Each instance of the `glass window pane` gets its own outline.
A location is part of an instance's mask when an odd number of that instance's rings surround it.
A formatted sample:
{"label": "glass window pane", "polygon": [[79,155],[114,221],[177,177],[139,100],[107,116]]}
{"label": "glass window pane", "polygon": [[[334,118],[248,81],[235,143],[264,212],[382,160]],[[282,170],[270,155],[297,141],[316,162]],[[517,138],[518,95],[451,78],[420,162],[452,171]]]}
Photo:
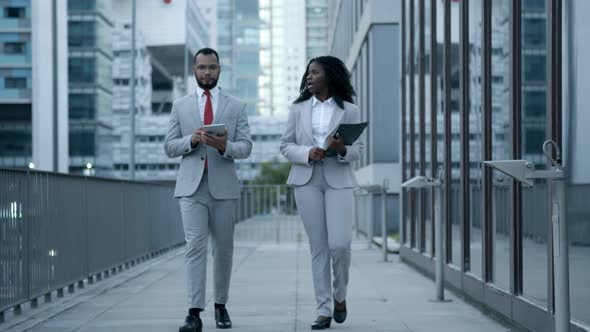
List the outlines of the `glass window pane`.
{"label": "glass window pane", "polygon": [[[523,30],[527,29],[524,24],[530,18],[540,19],[545,23],[535,25],[539,28],[522,34],[522,64],[523,68],[522,95],[522,143],[523,159],[533,162],[542,169],[546,159],[542,153],[542,145],[546,138],[546,105],[545,92],[546,84],[545,79],[547,51],[545,47],[541,48],[532,40],[544,38],[546,32],[545,0],[528,0],[524,2],[522,15],[523,25]],[[523,210],[522,224],[523,238],[523,295],[528,299],[540,305],[547,305],[547,257],[548,253],[547,236],[548,223],[547,198],[547,187],[545,181],[537,181],[533,187],[523,188],[522,206]]]}
{"label": "glass window pane", "polygon": [[[512,159],[511,121],[511,114],[510,83],[511,79],[510,64],[510,18],[511,0],[498,0],[492,2],[492,119],[492,160],[503,160]],[[496,286],[505,290],[509,290],[510,284],[510,228],[512,216],[511,178],[498,171],[494,170],[492,174],[492,203],[493,247],[493,281]]]}
{"label": "glass window pane", "polygon": [[453,244],[453,264],[459,264],[460,260],[461,241],[460,230],[460,180],[461,176],[460,171],[460,105],[460,55],[459,40],[460,42],[459,28],[460,24],[459,19],[459,2],[452,1],[451,4],[451,80],[450,84],[451,96],[450,106],[451,114],[451,191],[451,219],[452,227],[454,231],[452,240]]}
{"label": "glass window pane", "polygon": [[[405,166],[404,164],[407,179],[411,178],[410,163],[410,103],[410,71],[411,59],[409,58],[410,54],[409,50],[412,44],[410,40],[409,10],[410,2],[409,0],[403,0],[405,3],[404,21],[405,25],[405,47],[404,51],[405,61],[405,67],[403,70],[403,75],[405,75],[405,122],[404,124],[406,137],[404,137],[405,151]],[[404,229],[405,245],[409,244],[410,242],[411,205],[410,201],[411,197],[409,191],[404,190],[404,197],[403,202],[405,206],[405,218]]]}
{"label": "glass window pane", "polygon": [[[569,87],[564,84],[563,91],[575,89],[573,104],[569,112],[571,116],[569,122],[571,130],[564,130],[567,136],[566,141],[566,149],[571,152],[570,157],[566,157],[566,171],[571,170],[567,175],[568,183],[566,195],[567,213],[566,217],[569,230],[570,284],[570,298],[572,319],[590,327],[590,285],[588,278],[590,267],[590,207],[588,203],[590,195],[590,172],[588,168],[590,164],[590,157],[588,146],[590,139],[590,113],[588,109],[590,105],[590,95],[586,92],[589,82],[590,63],[588,59],[590,55],[590,48],[588,44],[588,31],[590,31],[590,22],[587,17],[590,10],[590,2],[585,0],[571,1],[574,25],[573,30],[573,45],[569,45],[568,52],[572,52],[570,59],[574,59],[571,65],[573,69],[573,81],[574,87]],[[564,104],[564,116],[568,114]],[[564,65],[563,71],[568,70]],[[565,98],[563,103],[568,103]]]}
{"label": "glass window pane", "polygon": [[[425,54],[423,58],[424,64],[424,92],[425,117],[424,121],[425,125],[423,136],[424,138],[425,176],[432,177],[431,166],[431,133],[430,129],[431,117],[431,105],[430,84],[431,72],[430,68],[431,48],[431,27],[432,23],[431,16],[431,0],[420,0],[424,2],[424,18],[425,23],[424,32]],[[433,214],[432,203],[433,190],[427,190],[425,196],[425,245],[426,253],[431,255],[433,246],[433,227],[432,218]]]}
{"label": "glass window pane", "polygon": [[[420,99],[421,95],[419,77],[420,72],[419,68],[420,62],[420,12],[419,1],[412,1],[414,21],[413,20],[414,37],[412,44],[414,51],[412,62],[413,67],[414,67],[412,80],[414,85],[414,98],[413,102],[414,112],[414,137],[412,138],[414,141],[414,161],[414,175],[421,175],[420,164]],[[414,211],[415,239],[416,239],[414,248],[421,249],[422,245],[421,241],[422,237],[421,219],[422,213],[421,206],[421,190],[416,189],[411,191],[413,191]]]}
{"label": "glass window pane", "polygon": [[[444,166],[444,151],[445,146],[444,141],[444,112],[445,108],[444,89],[444,5],[443,1],[436,1],[436,20],[437,32],[435,37],[437,45],[437,65],[436,74],[437,78],[436,97],[437,103],[436,120],[437,134],[436,132],[437,155],[437,166]],[[460,254],[461,246],[458,220],[451,220],[452,224],[452,231],[450,235],[452,251],[452,256],[448,258],[454,265],[459,266],[460,262]]]}
{"label": "glass window pane", "polygon": [[467,218],[470,226],[470,262],[466,264],[466,268],[476,275],[481,276],[482,261],[482,239],[482,167],[481,169],[483,143],[482,138],[482,129],[483,121],[482,114],[483,108],[482,83],[482,0],[469,1],[469,94],[470,98],[469,107],[469,199],[469,214]]}

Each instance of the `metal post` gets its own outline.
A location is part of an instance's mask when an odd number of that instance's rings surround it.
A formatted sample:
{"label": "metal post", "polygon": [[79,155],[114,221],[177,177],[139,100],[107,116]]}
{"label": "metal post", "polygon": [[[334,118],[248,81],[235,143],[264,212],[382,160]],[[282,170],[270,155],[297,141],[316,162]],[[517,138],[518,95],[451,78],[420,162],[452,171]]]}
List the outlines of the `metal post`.
{"label": "metal post", "polygon": [[444,276],[443,263],[444,259],[443,244],[443,221],[442,223],[443,216],[442,212],[443,198],[443,186],[432,187],[434,191],[435,217],[435,258],[436,262],[435,271],[436,299],[438,301],[444,301]]}
{"label": "metal post", "polygon": [[282,186],[278,185],[276,187],[276,205],[277,209],[276,213],[279,214],[281,214],[281,187]]}
{"label": "metal post", "polygon": [[355,238],[358,239],[359,237],[359,231],[358,227],[359,215],[358,206],[359,208],[358,200],[359,198],[358,191],[355,191],[354,194],[354,222]]}
{"label": "metal post", "polygon": [[555,332],[565,332],[569,331],[570,318],[569,285],[569,248],[567,224],[565,217],[565,184],[563,179],[554,179],[552,185],[553,189],[552,194],[552,215],[553,237],[554,276],[555,288]]}
{"label": "metal post", "polygon": [[135,63],[136,50],[135,49],[136,20],[136,0],[132,0],[132,10],[131,41],[131,69],[130,92],[131,96],[130,111],[130,155],[129,170],[130,180],[135,180],[135,82],[136,78]]}
{"label": "metal post", "polygon": [[[547,179],[551,192],[552,231],[554,298],[554,312],[555,316],[554,325],[554,332],[568,332],[570,323],[570,306],[569,299],[570,295],[569,284],[569,246],[565,207],[565,179],[561,161],[561,154],[559,146],[554,140],[548,140],[543,143],[543,151],[554,166],[548,171],[543,170],[535,171],[535,165],[525,160],[510,160],[484,161],[484,163],[501,171],[528,186],[534,186],[534,179]],[[547,150],[552,145],[553,151]]]}
{"label": "metal post", "polygon": [[368,249],[372,249],[373,231],[374,208],[373,201],[373,195],[370,191],[367,196],[368,198],[367,202],[368,200],[367,212],[368,216],[367,221],[367,231]]}
{"label": "metal post", "polygon": [[382,233],[383,259],[386,263],[388,260],[388,252],[387,229],[387,215],[386,211],[387,205],[387,180],[384,179],[382,189],[381,219],[382,225]]}

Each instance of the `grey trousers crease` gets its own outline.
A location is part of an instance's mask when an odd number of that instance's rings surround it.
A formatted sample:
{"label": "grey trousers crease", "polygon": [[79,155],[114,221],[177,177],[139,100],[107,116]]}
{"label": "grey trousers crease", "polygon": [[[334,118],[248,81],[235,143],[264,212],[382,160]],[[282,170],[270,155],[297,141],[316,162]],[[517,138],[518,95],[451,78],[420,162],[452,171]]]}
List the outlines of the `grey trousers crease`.
{"label": "grey trousers crease", "polygon": [[226,304],[228,300],[229,287],[231,275],[233,255],[233,239],[235,219],[236,200],[217,200],[210,195],[207,174],[205,173],[195,194],[189,197],[183,197],[179,200],[186,244],[185,262],[187,275],[188,304],[190,308],[200,308],[204,310],[206,285],[207,255],[209,233],[212,239],[214,294],[214,303]]}
{"label": "grey trousers crease", "polygon": [[[295,187],[295,198],[304,227],[309,240],[312,262],[312,269],[314,289],[316,299],[318,315],[332,317],[333,299],[339,302],[346,300],[349,271],[351,260],[351,250],[353,215],[352,209],[354,205],[353,188],[339,189],[333,189],[325,181],[323,164],[317,163],[314,167],[312,178],[307,184]],[[331,286],[332,273],[333,271],[333,282]]]}

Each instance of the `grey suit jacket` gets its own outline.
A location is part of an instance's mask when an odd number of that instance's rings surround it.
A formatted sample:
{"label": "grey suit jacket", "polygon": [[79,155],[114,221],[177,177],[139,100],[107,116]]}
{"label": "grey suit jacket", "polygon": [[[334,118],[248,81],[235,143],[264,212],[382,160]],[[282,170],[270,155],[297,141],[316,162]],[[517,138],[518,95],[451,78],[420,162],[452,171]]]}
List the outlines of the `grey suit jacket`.
{"label": "grey suit jacket", "polygon": [[223,155],[216,149],[199,142],[194,150],[191,146],[191,135],[199,128],[203,127],[199,114],[196,92],[178,99],[173,104],[167,133],[164,144],[165,154],[171,158],[182,156],[177,178],[174,196],[179,197],[190,196],[196,192],[202,178],[206,155],[208,162],[208,177],[210,193],[216,199],[237,199],[240,195],[240,188],[234,164],[234,159],[245,159],[250,155],[252,147],[250,132],[246,110],[246,104],[220,89],[218,105],[214,118],[213,124],[224,124],[228,131],[228,140],[226,150]]}
{"label": "grey suit jacket", "polygon": [[[312,98],[290,106],[287,128],[281,139],[281,152],[285,158],[293,163],[287,182],[289,184],[300,186],[306,184],[311,178],[313,170],[313,164],[309,162],[309,150],[315,146],[312,130]],[[334,189],[350,188],[356,186],[357,182],[350,163],[360,158],[363,147],[362,135],[353,145],[347,147],[347,154],[343,157],[334,157],[326,158],[323,162],[325,169],[325,177],[328,184]],[[360,112],[357,106],[344,101],[344,109],[336,107],[330,122],[329,127],[331,133],[335,132],[340,123],[360,123]]]}

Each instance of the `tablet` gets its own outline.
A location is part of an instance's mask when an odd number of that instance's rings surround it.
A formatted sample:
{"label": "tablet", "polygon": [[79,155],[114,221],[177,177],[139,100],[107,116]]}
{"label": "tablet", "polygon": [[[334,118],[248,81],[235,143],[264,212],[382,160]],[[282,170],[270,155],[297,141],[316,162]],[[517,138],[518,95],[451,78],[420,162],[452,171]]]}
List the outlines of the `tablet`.
{"label": "tablet", "polygon": [[203,128],[206,133],[219,135],[223,135],[225,131],[225,125],[223,124],[212,124],[210,125],[205,125]]}

